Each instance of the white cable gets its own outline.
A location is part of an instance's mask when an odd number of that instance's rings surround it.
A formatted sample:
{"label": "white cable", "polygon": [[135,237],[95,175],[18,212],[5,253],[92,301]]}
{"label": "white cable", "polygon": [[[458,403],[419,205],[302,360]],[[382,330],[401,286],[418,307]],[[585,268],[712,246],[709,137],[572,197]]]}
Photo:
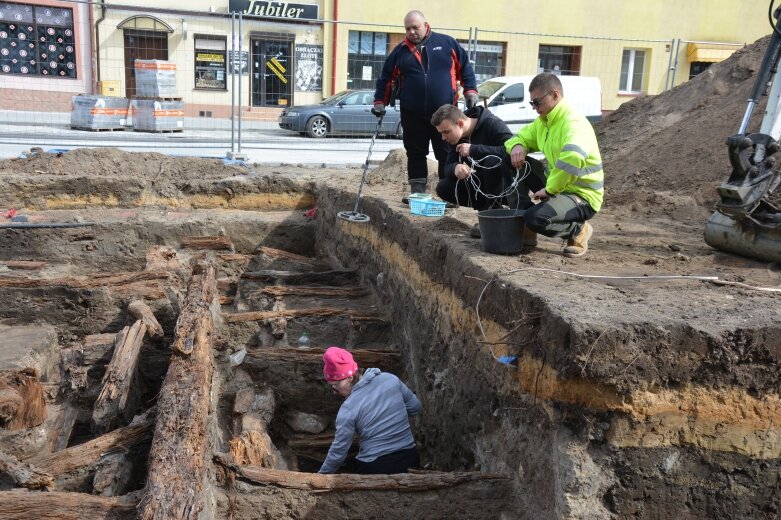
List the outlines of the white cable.
{"label": "white cable", "polygon": [[[459,205],[458,198],[458,183],[462,181],[466,183],[470,206],[472,202],[471,195],[474,192],[476,196],[481,195],[489,200],[498,200],[506,197],[514,192],[518,193],[519,189],[518,186],[531,174],[531,168],[527,161],[524,165],[522,174],[520,168],[515,169],[515,175],[511,183],[500,193],[496,195],[486,193],[481,190],[481,182],[479,176],[475,175],[478,168],[489,170],[501,167],[503,162],[502,157],[491,154],[477,160],[467,156],[470,166],[470,175],[464,179],[458,179],[456,183],[454,197],[457,205]],[[496,163],[492,166],[485,166],[481,163],[490,158],[496,159]],[[469,187],[473,188],[470,191]]]}
{"label": "white cable", "polygon": [[633,279],[640,280],[665,280],[686,279],[704,281],[716,281],[720,279],[716,276],[686,275],[659,275],[637,276],[600,275],[588,275],[559,270],[548,268],[518,268],[502,274],[510,274],[522,271],[545,271],[560,274],[564,274],[576,277],[588,279],[624,279],[629,280]]}

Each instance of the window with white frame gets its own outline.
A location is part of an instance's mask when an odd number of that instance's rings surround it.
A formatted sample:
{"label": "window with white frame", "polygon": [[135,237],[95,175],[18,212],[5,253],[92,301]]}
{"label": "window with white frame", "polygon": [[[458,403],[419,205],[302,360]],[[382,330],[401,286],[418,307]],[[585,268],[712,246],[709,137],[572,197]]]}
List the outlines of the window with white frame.
{"label": "window with white frame", "polygon": [[641,49],[624,49],[622,57],[619,91],[623,93],[628,93],[637,94],[642,93],[645,73],[646,51]]}

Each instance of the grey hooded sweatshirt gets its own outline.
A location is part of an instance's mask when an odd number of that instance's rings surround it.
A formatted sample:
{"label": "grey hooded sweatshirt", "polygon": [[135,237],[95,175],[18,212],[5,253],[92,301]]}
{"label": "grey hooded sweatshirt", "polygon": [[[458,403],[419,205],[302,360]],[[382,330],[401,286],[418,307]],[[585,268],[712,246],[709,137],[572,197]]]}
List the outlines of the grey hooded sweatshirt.
{"label": "grey hooded sweatshirt", "polygon": [[413,448],[415,444],[410,427],[408,416],[415,415],[421,411],[421,404],[413,392],[395,375],[381,372],[378,368],[369,368],[353,388],[351,393],[339,409],[336,420],[336,431],[334,440],[319,473],[333,473],[341,467],[345,460],[356,432],[360,439],[360,447],[357,459],[363,462],[370,462],[383,455],[406,449]]}

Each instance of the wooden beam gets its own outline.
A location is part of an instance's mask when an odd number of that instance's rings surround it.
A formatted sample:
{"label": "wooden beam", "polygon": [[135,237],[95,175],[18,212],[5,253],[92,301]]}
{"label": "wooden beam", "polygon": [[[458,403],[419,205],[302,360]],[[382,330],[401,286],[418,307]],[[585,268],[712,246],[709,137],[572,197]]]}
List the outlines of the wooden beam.
{"label": "wooden beam", "polygon": [[107,520],[132,519],[135,515],[135,509],[138,501],[134,496],[112,497],[103,497],[82,493],[60,492],[37,492],[14,490],[0,492],[0,520],[34,519],[39,520]]}
{"label": "wooden beam", "polygon": [[136,409],[138,402],[138,394],[133,392],[133,385],[136,378],[136,369],[138,365],[138,355],[141,350],[147,328],[142,320],[138,320],[130,327],[126,327],[118,334],[114,349],[114,353],[103,377],[102,385],[92,413],[92,430],[97,433],[102,433],[116,428],[120,419],[129,420]]}
{"label": "wooden beam", "polygon": [[65,287],[74,288],[95,288],[119,286],[150,280],[168,279],[168,273],[159,271],[143,271],[137,272],[114,274],[95,274],[89,277],[75,278],[35,279],[20,277],[0,277],[0,287],[27,288]]}
{"label": "wooden beam", "polygon": [[213,265],[205,266],[197,263],[193,269],[193,274],[184,303],[175,327],[175,337],[172,347],[174,353],[184,356],[190,355],[193,351],[195,334],[197,329],[194,325],[207,310],[208,313],[213,299],[217,296],[216,279],[216,270]]}
{"label": "wooden beam", "polygon": [[227,323],[234,323],[252,321],[267,320],[282,317],[286,318],[313,317],[346,316],[353,321],[386,321],[380,313],[374,312],[365,312],[341,308],[317,307],[318,308],[296,309],[288,309],[277,311],[254,311],[239,313],[222,314]]}
{"label": "wooden beam", "polygon": [[137,320],[141,321],[146,328],[146,332],[153,338],[161,338],[164,336],[164,332],[150,307],[141,301],[136,300],[129,303],[128,308],[129,314]]}
{"label": "wooden beam", "polygon": [[160,300],[166,298],[167,294],[162,284],[156,280],[147,281],[117,286],[113,286],[109,287],[110,292],[116,297],[125,298],[141,298],[145,300],[152,301]]}
{"label": "wooden beam", "polygon": [[431,471],[401,474],[382,475],[328,474],[293,472],[255,466],[243,466],[230,463],[229,457],[219,455],[215,457],[218,462],[236,472],[237,476],[258,484],[273,485],[285,488],[325,492],[341,492],[387,490],[406,492],[428,491],[457,486],[465,483],[486,480],[506,480],[510,478],[500,474],[477,472],[437,472]]}
{"label": "wooden beam", "polygon": [[207,250],[225,250],[232,251],[234,247],[229,236],[192,236],[190,237],[185,237],[180,241],[180,245],[184,248]]}
{"label": "wooden beam", "polygon": [[47,408],[43,388],[40,382],[37,370],[33,368],[24,368],[0,371],[0,429],[13,430],[27,429],[42,424],[46,417]]}
{"label": "wooden beam", "polygon": [[118,429],[75,446],[70,447],[58,452],[35,457],[29,461],[41,470],[56,478],[79,468],[92,466],[98,462],[104,453],[121,450],[125,451],[149,438],[151,423],[151,412],[142,416],[138,416],[131,425]]}
{"label": "wooden beam", "polygon": [[355,287],[310,286],[287,286],[273,285],[271,286],[266,286],[260,289],[259,293],[274,296],[310,296],[333,297],[359,297],[367,295],[368,291],[364,288],[359,286]]}
{"label": "wooden beam", "polygon": [[30,489],[53,489],[54,483],[52,476],[40,470],[33,466],[21,462],[15,457],[6,453],[0,452],[0,475],[5,475],[13,481],[16,487],[24,487]]}
{"label": "wooden beam", "polygon": [[261,270],[259,271],[249,271],[242,273],[241,277],[245,279],[262,281],[272,283],[283,283],[287,285],[325,285],[338,286],[353,285],[359,280],[358,270],[338,270],[310,272],[302,272],[271,270]]}
{"label": "wooden beam", "polygon": [[271,258],[278,258],[296,261],[297,262],[312,265],[316,263],[316,259],[309,257],[286,251],[265,246],[261,246],[256,249],[256,252]]}
{"label": "wooden beam", "polygon": [[175,344],[185,345],[189,339],[191,346],[187,355],[173,355],[159,395],[157,420],[149,458],[149,470],[144,495],[138,509],[138,518],[142,520],[196,519],[205,507],[206,455],[209,447],[208,426],[211,398],[213,330],[212,304],[217,295],[214,262],[199,258],[194,268],[181,314],[177,323]]}
{"label": "wooden beam", "polygon": [[33,261],[13,260],[9,260],[2,263],[11,270],[38,270],[42,269],[48,265],[47,262],[41,261]]}
{"label": "wooden beam", "polygon": [[[304,349],[292,348],[268,348],[270,349],[251,350],[247,351],[247,357],[253,359],[293,363],[322,364],[322,357],[325,350],[317,348]],[[360,367],[378,367],[385,371],[397,371],[400,366],[401,359],[399,352],[358,349],[350,351]]]}

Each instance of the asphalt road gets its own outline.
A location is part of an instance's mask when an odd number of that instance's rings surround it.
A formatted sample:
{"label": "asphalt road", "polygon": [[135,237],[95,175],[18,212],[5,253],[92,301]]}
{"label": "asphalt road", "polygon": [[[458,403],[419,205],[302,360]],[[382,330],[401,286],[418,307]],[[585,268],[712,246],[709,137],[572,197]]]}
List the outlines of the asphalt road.
{"label": "asphalt road", "polygon": [[[110,146],[130,151],[152,151],[176,155],[212,156],[223,157],[231,150],[231,134],[234,138],[234,151],[239,153],[237,124],[231,132],[230,121],[194,119],[185,121],[185,131],[178,133],[157,133],[135,132],[130,129],[122,131],[89,131],[70,129],[68,114],[16,113],[10,117],[6,114],[0,122],[0,157],[15,157],[32,147],[40,147],[44,150]],[[275,122],[243,122],[241,136],[241,151],[248,162],[266,164],[295,164],[337,166],[342,165],[362,165],[366,161],[372,137],[328,137],[321,139],[303,137],[296,133],[280,129]],[[371,163],[382,161],[390,150],[402,147],[401,139],[383,137],[377,139],[372,150]]]}

